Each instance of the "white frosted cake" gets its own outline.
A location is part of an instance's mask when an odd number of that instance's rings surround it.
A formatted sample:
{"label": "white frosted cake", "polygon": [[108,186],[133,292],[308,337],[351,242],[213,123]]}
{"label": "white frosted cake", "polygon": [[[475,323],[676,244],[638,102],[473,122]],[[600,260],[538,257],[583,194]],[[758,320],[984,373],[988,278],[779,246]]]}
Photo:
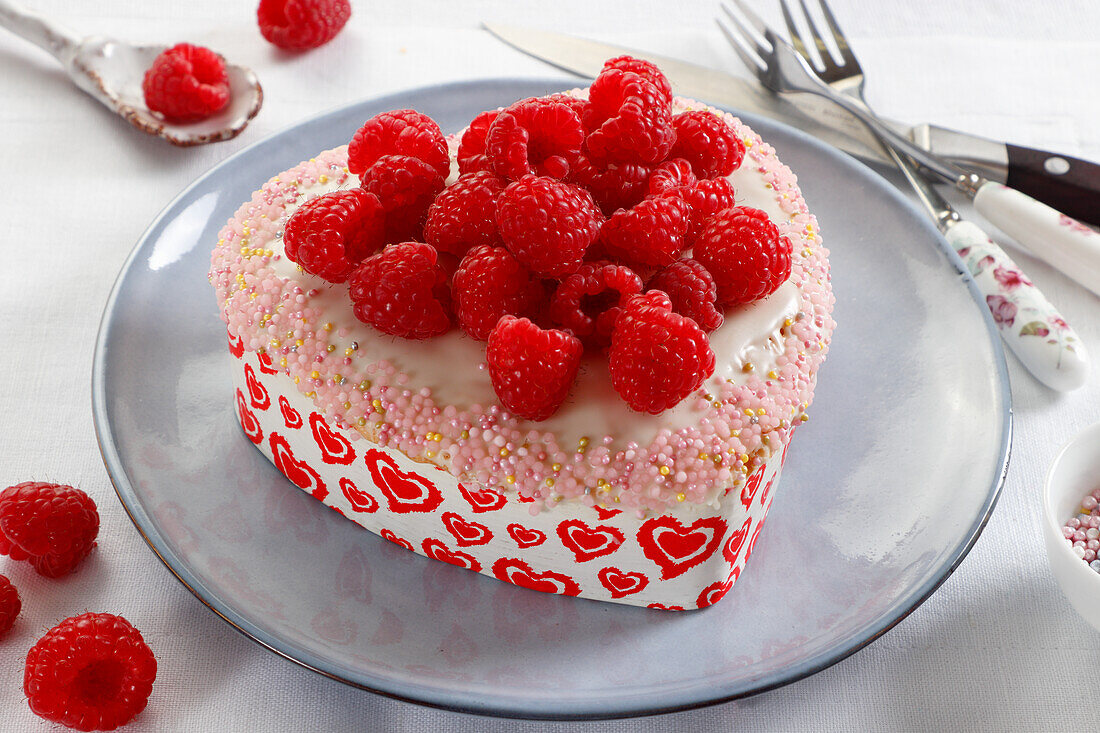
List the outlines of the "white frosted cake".
{"label": "white frosted cake", "polygon": [[[236,390],[236,409],[246,436],[296,485],[351,520],[412,551],[535,590],[666,609],[707,607],[725,594],[744,568],[765,519],[792,434],[805,419],[834,325],[827,253],[793,176],[768,144],[735,117],[690,100],[668,97],[668,120],[692,110],[720,123],[744,152],[728,175],[736,207],[689,220],[709,191],[691,171],[714,174],[705,164],[666,164],[691,154],[691,131],[681,125],[642,163],[616,148],[616,126],[590,111],[599,89],[588,103],[583,89],[515,115],[528,146],[527,171],[513,172],[492,144],[504,122],[475,120],[470,134],[448,138],[444,192],[478,171],[495,181],[482,245],[521,262],[533,294],[513,317],[489,315],[489,338],[458,311],[483,294],[460,291],[456,277],[476,250],[443,235],[437,210],[428,209],[428,223],[363,224],[386,249],[357,253],[322,277],[286,254],[283,233],[297,209],[325,194],[366,187],[385,209],[388,190],[369,169],[357,178],[346,146],[322,152],[267,181],[225,226],[213,254],[210,275],[227,328]],[[756,231],[765,216],[779,236],[785,268],[763,295],[742,304],[724,288],[741,271],[717,275],[717,318],[705,328],[644,283],[679,283],[663,273],[675,261],[707,262],[707,247],[726,247],[725,221]],[[595,193],[602,212],[582,203],[579,215],[597,223],[580,261],[546,264],[516,241],[507,196],[532,190],[555,206],[583,186],[582,165],[638,180]],[[428,255],[436,281],[430,334],[407,339],[357,317],[370,311],[351,298],[381,298],[375,279],[389,277],[401,248]],[[566,327],[560,303],[581,272],[623,276],[626,287],[572,298],[597,327]],[[524,344],[565,343],[528,372],[506,373],[517,340],[505,326],[527,329]],[[669,345],[682,337],[703,355],[685,376],[649,330],[649,318],[673,325]],[[543,129],[548,109],[571,127],[581,120],[580,154],[535,157],[536,142],[573,148],[568,136]],[[630,70],[610,74],[626,111],[634,88],[653,93]],[[651,237],[643,216],[652,209],[656,228],[671,226],[671,234]],[[548,368],[552,382],[564,398],[536,393]],[[648,124],[664,125],[664,113],[644,112]],[[652,180],[658,169],[670,180]]]}

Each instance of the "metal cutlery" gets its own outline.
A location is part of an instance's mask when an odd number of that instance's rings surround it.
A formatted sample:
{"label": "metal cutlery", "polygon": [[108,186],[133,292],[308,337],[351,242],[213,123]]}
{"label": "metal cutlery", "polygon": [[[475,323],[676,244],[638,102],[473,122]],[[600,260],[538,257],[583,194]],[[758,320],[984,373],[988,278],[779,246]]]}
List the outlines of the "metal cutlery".
{"label": "metal cutlery", "polygon": [[[910,157],[882,135],[885,151],[893,158],[948,241],[965,262],[992,313],[1004,341],[1029,371],[1045,384],[1062,392],[1082,387],[1088,375],[1089,365],[1086,347],[1040,291],[1031,284],[1012,260],[976,225],[961,218],[918,169]],[[739,1],[735,0],[751,25],[771,44],[769,50],[754,40],[748,26],[724,7],[736,26],[722,29],[768,88],[778,91],[798,88],[808,69],[834,93],[863,104],[864,73],[825,0],[818,0],[839,58],[833,56],[803,0],[798,1],[812,42],[805,41],[793,16],[790,0],[780,0],[791,41],[788,46]],[[924,166],[947,178],[955,171],[930,158]],[[791,54],[803,63],[792,71]]]}
{"label": "metal cutlery", "polygon": [[718,23],[724,33],[764,86],[781,95],[807,93],[825,98],[860,119],[886,143],[941,180],[952,184],[972,198],[979,213],[1036,256],[1045,260],[1095,293],[1100,294],[1100,235],[1079,222],[1019,192],[967,171],[918,147],[880,122],[874,113],[861,98],[839,92],[820,78],[815,70],[789,43],[778,36],[741,0],[732,0],[740,10],[739,14],[722,5],[732,24]]}
{"label": "metal cutlery", "polygon": [[[595,78],[608,58],[627,54],[655,62],[681,94],[742,111],[755,113],[792,124],[819,139],[870,162],[894,165],[876,137],[856,118],[822,98],[809,95],[785,98],[766,93],[756,84],[718,70],[643,51],[552,32],[484,22],[484,27],[499,39],[525,53],[578,76]],[[1082,221],[1100,225],[1100,164],[1055,153],[1006,143],[926,123],[914,125],[883,119],[884,123],[919,146],[963,168],[978,172],[991,180],[1004,183]]]}
{"label": "metal cutlery", "polygon": [[51,53],[63,66],[76,85],[143,132],[162,137],[172,144],[184,147],[230,139],[239,134],[260,109],[263,97],[256,75],[249,68],[226,64],[231,98],[227,108],[204,120],[185,124],[170,123],[153,114],[146,106],[141,86],[144,73],[166,46],[133,45],[102,37],[81,38],[70,31],[8,0],[0,0],[0,25]]}

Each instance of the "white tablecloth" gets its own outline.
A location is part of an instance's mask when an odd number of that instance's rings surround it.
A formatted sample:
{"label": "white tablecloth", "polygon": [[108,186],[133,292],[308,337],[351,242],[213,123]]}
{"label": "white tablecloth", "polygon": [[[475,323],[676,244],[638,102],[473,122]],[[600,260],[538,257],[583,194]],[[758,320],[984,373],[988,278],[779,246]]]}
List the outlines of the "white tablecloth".
{"label": "white tablecloth", "polygon": [[[559,0],[550,3],[353,0],[355,16],[335,42],[299,57],[280,54],[262,40],[255,26],[255,3],[35,0],[38,10],[83,32],[168,44],[185,40],[214,48],[259,72],[266,92],[265,108],[244,134],[230,142],[185,151],[143,136],[76,90],[48,55],[0,31],[0,169],[4,183],[0,207],[0,334],[0,486],[36,478],[81,485],[98,502],[103,520],[99,547],[82,571],[63,581],[40,579],[24,564],[0,557],[0,570],[17,584],[24,599],[24,614],[0,646],[0,730],[30,731],[51,729],[29,711],[21,692],[23,659],[36,638],[60,619],[87,609],[120,613],[132,621],[153,645],[161,666],[148,708],[127,730],[432,730],[497,731],[582,728],[595,731],[660,730],[1095,730],[1099,701],[1100,637],[1069,608],[1049,572],[1039,532],[1039,490],[1049,463],[1070,435],[1100,418],[1100,367],[1085,388],[1066,396],[1044,389],[1009,356],[1016,422],[1010,471],[997,510],[973,551],[930,600],[871,646],[806,680],[738,702],[659,717],[588,724],[548,724],[476,718],[389,700],[321,677],[280,658],[239,634],[195,599],[152,554],[119,506],[100,458],[92,427],[89,372],[100,313],[118,271],[139,235],[173,196],[209,167],[254,141],[325,109],[413,86],[471,78],[554,75],[551,69],[499,43],[477,27],[482,18],[568,31],[745,73],[714,27],[715,2]],[[868,95],[880,111],[901,119],[926,120],[1100,161],[1100,3],[1090,0],[984,3],[832,0],[869,74]],[[1011,249],[1015,257],[1100,358],[1100,300],[1041,262]],[[762,0],[761,12],[779,24],[778,9]]]}

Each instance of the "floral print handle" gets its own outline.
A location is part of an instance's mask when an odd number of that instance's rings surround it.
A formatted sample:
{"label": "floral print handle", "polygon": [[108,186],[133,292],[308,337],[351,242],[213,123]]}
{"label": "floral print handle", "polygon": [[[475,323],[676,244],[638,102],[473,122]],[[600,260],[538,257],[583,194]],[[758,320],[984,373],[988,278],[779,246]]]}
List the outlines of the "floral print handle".
{"label": "floral print handle", "polygon": [[1020,192],[997,183],[987,182],[980,187],[974,198],[974,205],[979,213],[1038,258],[1044,260],[1096,294],[1100,295],[1100,234],[1087,226]]}
{"label": "floral print handle", "polygon": [[958,221],[946,231],[945,237],[963,260],[982,294],[1005,343],[1033,375],[1046,385],[1058,391],[1070,391],[1083,385],[1089,373],[1088,355],[1084,344],[1055,308],[1027,278],[1009,256],[976,225],[968,221]]}

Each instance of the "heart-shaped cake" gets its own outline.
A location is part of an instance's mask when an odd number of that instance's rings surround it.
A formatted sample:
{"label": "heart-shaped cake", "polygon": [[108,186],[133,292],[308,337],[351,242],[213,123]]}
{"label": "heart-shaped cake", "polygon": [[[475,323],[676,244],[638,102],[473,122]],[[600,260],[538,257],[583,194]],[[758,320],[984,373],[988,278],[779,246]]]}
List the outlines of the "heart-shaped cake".
{"label": "heart-shaped cake", "polygon": [[827,254],[792,173],[761,138],[733,115],[675,96],[662,73],[650,63],[625,57],[611,60],[589,89],[528,99],[477,115],[466,129],[447,138],[433,121],[414,110],[395,110],[367,120],[348,145],[322,152],[267,181],[224,227],[214,250],[210,275],[227,328],[236,386],[235,407],[245,435],[296,485],[350,519],[413,552],[535,590],[677,611],[711,605],[729,591],[753,551],[793,433],[806,414],[834,326]]}

